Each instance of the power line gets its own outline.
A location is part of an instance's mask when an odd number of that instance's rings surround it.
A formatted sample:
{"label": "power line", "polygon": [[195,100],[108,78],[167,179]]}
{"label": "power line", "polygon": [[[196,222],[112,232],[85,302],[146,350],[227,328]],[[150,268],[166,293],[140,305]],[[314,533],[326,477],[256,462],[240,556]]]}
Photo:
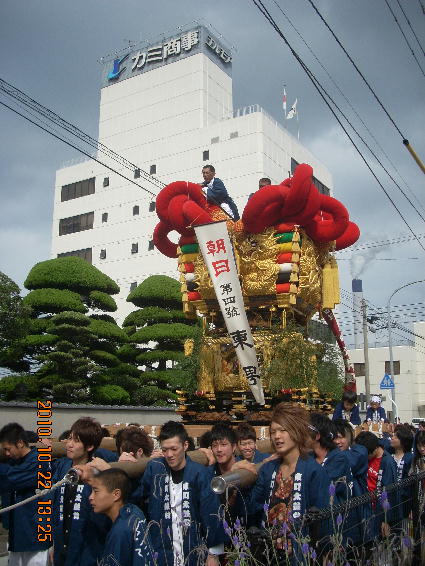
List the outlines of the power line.
{"label": "power line", "polygon": [[[422,249],[425,251],[425,248],[417,238],[415,233],[379,179],[345,127],[335,112],[327,98],[331,101],[351,127],[362,140],[367,145],[360,135],[355,129],[348,119],[338,107],[331,97],[322,86],[311,71],[295,51],[268,11],[261,0],[253,0],[253,2],[259,10],[282,39],[305,72],[313,84],[322,99],[331,112],[334,117],[337,121],[376,181],[403,221]],[[385,171],[385,169],[380,161],[376,158]],[[412,204],[416,211],[420,214],[414,205]]]}
{"label": "power line", "polygon": [[416,40],[423,55],[425,56],[425,51],[420,42],[412,26],[410,21],[405,12],[399,0],[396,0],[398,5],[404,16],[410,28],[412,33]]}
{"label": "power line", "polygon": [[48,120],[95,149],[99,151],[133,172],[138,171],[143,178],[160,188],[162,188],[166,185],[124,157],[84,132],[80,129],[34,99],[13,85],[0,78],[0,90],[14,100],[24,105],[26,108],[34,111]]}
{"label": "power line", "polygon": [[327,69],[317,56],[309,44],[307,43],[302,35],[282,8],[278,3],[277,0],[272,0],[276,6],[310,52],[314,58],[324,71],[343,98],[354,113],[370,136],[399,177],[403,182],[410,193],[420,207],[425,211],[424,207],[406,181],[402,176],[395,165],[382,147],[379,142],[355,108],[349,99],[344,93]]}
{"label": "power line", "polygon": [[359,75],[362,79],[384,112],[399,134],[404,140],[405,138],[400,129],[395,122],[365,77],[350,55],[345,48],[332,29],[317,8],[312,0],[308,0],[308,1],[331,34],[335,40],[354,67]]}
{"label": "power line", "polygon": [[366,243],[353,248],[352,247],[344,249],[345,250],[340,250],[335,253],[341,253],[349,251],[352,252],[360,251],[373,248],[384,246],[389,246],[395,244],[408,242],[414,240],[421,239],[425,238],[425,234],[415,234],[414,237],[406,235],[402,235],[397,238],[392,239],[383,241],[373,242]]}
{"label": "power line", "polygon": [[[389,4],[388,0],[384,0],[399,29],[412,55],[423,75],[425,76],[425,72],[415,54],[412,47],[399,22],[396,15]],[[400,4],[397,0],[398,4],[410,27],[415,37],[418,42],[421,49],[422,48],[405,13]]]}
{"label": "power line", "polygon": [[73,148],[82,153],[91,159],[115,173],[153,196],[156,197],[154,193],[143,187],[134,181],[135,180],[130,179],[115,169],[105,163],[94,157],[82,149],[76,146],[67,140],[54,133],[31,119],[5,103],[0,100],[0,104],[17,114],[46,132]]}

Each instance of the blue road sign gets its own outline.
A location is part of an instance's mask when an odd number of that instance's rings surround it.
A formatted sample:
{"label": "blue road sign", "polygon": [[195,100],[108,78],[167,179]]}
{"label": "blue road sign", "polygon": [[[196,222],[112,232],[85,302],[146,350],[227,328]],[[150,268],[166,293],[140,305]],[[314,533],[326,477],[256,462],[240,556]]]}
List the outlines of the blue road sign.
{"label": "blue road sign", "polygon": [[380,389],[394,389],[394,383],[390,375],[386,374],[385,374],[381,382],[380,383]]}

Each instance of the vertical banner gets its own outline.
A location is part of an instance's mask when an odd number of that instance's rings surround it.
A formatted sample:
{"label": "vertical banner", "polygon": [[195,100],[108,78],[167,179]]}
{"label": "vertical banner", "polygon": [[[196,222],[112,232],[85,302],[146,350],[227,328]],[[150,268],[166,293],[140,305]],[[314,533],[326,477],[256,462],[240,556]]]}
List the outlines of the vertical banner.
{"label": "vertical banner", "polygon": [[232,246],[227,229],[226,220],[194,227],[200,249],[215,289],[216,296],[229,334],[232,340],[240,364],[247,379],[254,397],[259,404],[264,404],[264,394],[259,373],[259,368],[252,336],[245,310],[241,288]]}

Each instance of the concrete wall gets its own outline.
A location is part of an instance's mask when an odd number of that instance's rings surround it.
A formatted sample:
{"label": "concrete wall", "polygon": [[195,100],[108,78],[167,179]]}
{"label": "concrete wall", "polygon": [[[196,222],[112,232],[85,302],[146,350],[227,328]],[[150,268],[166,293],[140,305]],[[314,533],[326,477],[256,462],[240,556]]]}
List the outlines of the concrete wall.
{"label": "concrete wall", "polygon": [[[53,436],[56,437],[66,430],[79,418],[83,416],[89,416],[98,420],[102,424],[108,424],[137,422],[143,425],[160,425],[169,420],[181,420],[179,415],[172,409],[160,407],[122,407],[79,405],[53,404]],[[37,408],[35,403],[0,402],[0,427],[10,422],[18,422],[27,430],[37,430]]]}

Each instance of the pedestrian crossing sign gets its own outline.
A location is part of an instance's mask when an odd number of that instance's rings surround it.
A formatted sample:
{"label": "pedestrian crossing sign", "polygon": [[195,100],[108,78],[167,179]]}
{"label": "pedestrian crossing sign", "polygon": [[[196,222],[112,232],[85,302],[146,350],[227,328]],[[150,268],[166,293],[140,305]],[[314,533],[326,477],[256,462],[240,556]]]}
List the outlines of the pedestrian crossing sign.
{"label": "pedestrian crossing sign", "polygon": [[395,387],[394,384],[393,380],[392,380],[390,375],[386,374],[385,374],[381,382],[380,383],[380,389],[392,389]]}

